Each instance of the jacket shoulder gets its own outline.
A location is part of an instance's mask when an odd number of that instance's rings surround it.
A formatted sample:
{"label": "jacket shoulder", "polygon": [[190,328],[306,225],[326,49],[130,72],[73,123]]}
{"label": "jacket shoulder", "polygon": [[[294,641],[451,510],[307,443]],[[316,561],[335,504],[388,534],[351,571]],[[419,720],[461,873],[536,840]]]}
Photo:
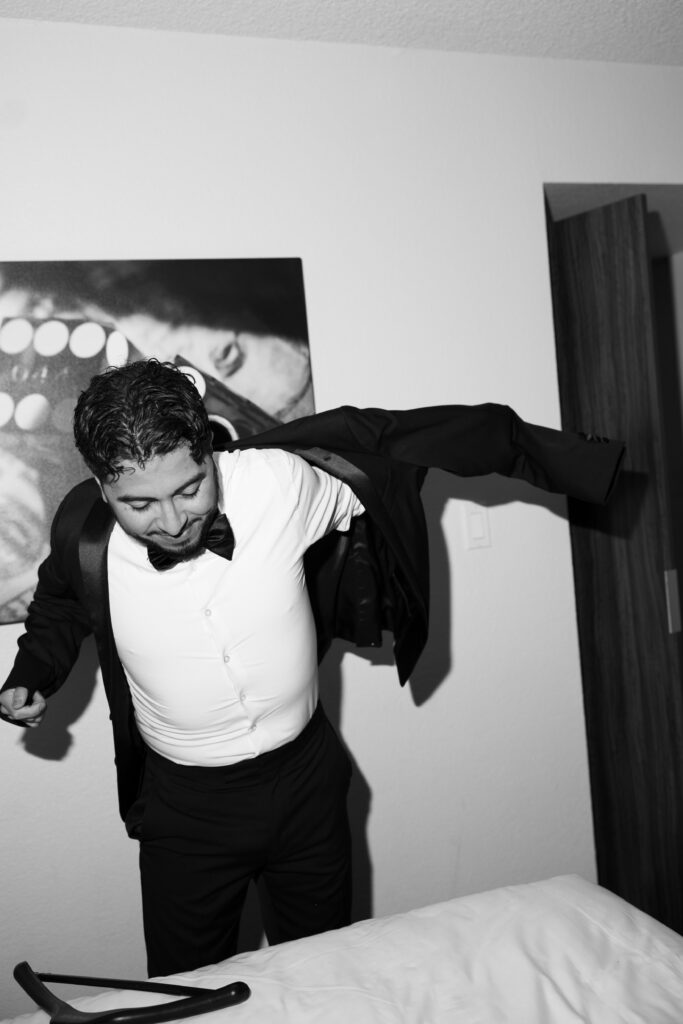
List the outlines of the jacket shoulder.
{"label": "jacket shoulder", "polygon": [[53,519],[51,534],[51,544],[54,549],[63,550],[73,544],[78,542],[85,523],[94,505],[101,500],[99,488],[94,479],[89,479],[79,483],[70,490],[62,500]]}

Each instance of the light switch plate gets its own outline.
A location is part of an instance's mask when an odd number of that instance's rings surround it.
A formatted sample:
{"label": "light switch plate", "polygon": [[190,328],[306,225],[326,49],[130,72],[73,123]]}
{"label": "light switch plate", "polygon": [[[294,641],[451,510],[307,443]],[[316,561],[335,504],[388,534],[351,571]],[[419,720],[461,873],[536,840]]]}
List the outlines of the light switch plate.
{"label": "light switch plate", "polygon": [[484,507],[470,502],[463,502],[462,513],[464,540],[465,548],[471,549],[491,547],[491,536],[488,510]]}

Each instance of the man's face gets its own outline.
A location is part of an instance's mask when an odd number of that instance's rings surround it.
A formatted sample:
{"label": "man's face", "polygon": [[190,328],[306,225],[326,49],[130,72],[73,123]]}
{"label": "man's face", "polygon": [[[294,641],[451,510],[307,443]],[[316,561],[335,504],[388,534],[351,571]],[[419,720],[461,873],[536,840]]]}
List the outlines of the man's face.
{"label": "man's face", "polygon": [[117,479],[100,482],[100,488],[104,499],[110,506],[117,521],[126,533],[143,543],[169,553],[181,559],[191,559],[203,549],[206,534],[216,513],[218,496],[215,469],[211,456],[207,455],[200,465],[195,462],[187,446],[182,446],[167,454],[154,456],[141,467],[134,461],[123,461],[123,471]]}

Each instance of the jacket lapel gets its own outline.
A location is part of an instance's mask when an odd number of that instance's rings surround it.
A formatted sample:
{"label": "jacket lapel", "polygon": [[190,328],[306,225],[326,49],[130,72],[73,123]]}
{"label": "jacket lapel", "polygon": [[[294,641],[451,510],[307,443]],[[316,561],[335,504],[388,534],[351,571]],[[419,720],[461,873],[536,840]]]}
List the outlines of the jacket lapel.
{"label": "jacket lapel", "polygon": [[125,819],[128,811],[138,795],[141,783],[144,749],[135,725],[130,694],[116,648],[111,624],[108,585],[107,558],[108,544],[115,521],[110,509],[97,493],[82,527],[79,543],[79,560],[84,598],[89,612],[99,657],[103,682],[110,709],[114,732],[114,743],[117,772],[120,814]]}
{"label": "jacket lapel", "polygon": [[114,523],[114,518],[107,504],[98,496],[94,502],[83,526],[79,543],[79,559],[85,597],[93,626],[93,631],[99,647],[107,648],[113,641],[109,611],[107,568],[107,553],[108,543]]}

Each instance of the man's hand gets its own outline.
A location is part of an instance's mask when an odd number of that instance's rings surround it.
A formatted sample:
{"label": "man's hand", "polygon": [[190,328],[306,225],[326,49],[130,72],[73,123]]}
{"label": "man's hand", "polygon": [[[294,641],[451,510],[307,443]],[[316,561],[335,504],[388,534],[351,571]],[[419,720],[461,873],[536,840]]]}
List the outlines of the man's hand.
{"label": "man's hand", "polygon": [[31,703],[27,703],[29,696],[29,692],[26,687],[17,687],[0,693],[0,716],[13,722],[30,727],[34,727],[40,724],[45,713],[46,707],[46,702],[39,690],[34,692]]}

